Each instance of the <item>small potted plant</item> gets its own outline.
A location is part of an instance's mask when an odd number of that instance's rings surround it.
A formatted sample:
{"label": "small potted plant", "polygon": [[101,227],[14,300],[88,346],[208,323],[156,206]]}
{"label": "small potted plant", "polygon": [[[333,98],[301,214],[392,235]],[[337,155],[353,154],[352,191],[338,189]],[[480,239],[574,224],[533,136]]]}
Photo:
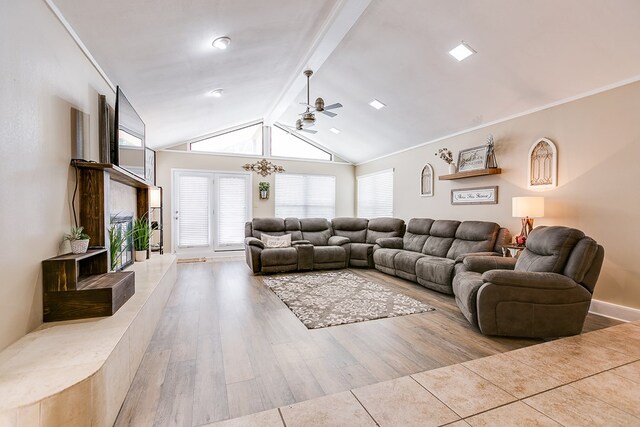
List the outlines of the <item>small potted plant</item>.
{"label": "small potted plant", "polygon": [[69,234],[64,234],[64,240],[70,242],[70,246],[73,254],[79,254],[86,253],[89,245],[90,237],[83,231],[83,227],[72,227]]}
{"label": "small potted plant", "polygon": [[141,217],[134,219],[132,230],[133,244],[135,252],[135,260],[139,262],[143,261],[147,259],[147,252],[149,248],[151,235],[152,232],[150,224],[145,214]]}
{"label": "small potted plant", "polygon": [[453,155],[451,151],[447,148],[446,147],[438,150],[438,152],[434,155],[438,156],[448,164],[449,170],[449,174],[455,174],[457,169],[456,165],[453,161]]}
{"label": "small potted plant", "polygon": [[269,197],[269,193],[270,183],[268,182],[259,182],[259,185],[260,199],[268,199]]}

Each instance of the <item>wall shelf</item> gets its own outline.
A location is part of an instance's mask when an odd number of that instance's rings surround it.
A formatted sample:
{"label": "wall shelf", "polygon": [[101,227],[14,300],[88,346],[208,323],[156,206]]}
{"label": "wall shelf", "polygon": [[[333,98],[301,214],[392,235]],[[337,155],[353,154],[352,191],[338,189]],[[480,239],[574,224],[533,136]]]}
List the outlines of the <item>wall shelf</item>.
{"label": "wall shelf", "polygon": [[439,176],[439,180],[454,180],[467,178],[481,176],[501,174],[501,168],[488,168],[486,169],[476,170],[444,175]]}
{"label": "wall shelf", "polygon": [[110,179],[132,187],[144,189],[153,188],[152,184],[132,173],[116,165],[107,163],[85,162],[77,162],[76,164],[79,169],[106,170],[110,172]]}

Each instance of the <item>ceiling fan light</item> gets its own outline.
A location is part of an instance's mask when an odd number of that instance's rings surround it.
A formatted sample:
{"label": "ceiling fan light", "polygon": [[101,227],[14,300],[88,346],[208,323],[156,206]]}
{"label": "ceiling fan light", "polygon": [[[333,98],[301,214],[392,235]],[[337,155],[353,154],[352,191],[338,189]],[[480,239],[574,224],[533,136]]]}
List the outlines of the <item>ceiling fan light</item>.
{"label": "ceiling fan light", "polygon": [[212,42],[212,46],[215,48],[222,50],[226,50],[230,44],[231,40],[229,37],[220,37],[216,39]]}

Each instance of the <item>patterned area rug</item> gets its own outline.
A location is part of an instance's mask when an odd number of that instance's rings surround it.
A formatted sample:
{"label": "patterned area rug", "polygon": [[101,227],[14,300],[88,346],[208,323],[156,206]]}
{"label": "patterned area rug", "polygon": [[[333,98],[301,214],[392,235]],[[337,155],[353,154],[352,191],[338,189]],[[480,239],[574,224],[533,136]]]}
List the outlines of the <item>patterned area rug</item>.
{"label": "patterned area rug", "polygon": [[280,298],[308,329],[314,329],[369,320],[433,311],[434,308],[380,284],[368,280],[348,271],[332,271],[327,272],[299,273],[264,277],[264,283]]}

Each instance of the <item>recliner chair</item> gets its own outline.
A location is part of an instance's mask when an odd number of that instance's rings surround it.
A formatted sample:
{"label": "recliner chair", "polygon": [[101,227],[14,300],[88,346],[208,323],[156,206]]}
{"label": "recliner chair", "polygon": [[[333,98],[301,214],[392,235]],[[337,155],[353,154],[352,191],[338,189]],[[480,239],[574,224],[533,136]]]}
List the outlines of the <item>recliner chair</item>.
{"label": "recliner chair", "polygon": [[453,280],[453,289],[457,304],[465,317],[485,334],[490,335],[528,337],[555,337],[573,335],[581,333],[596,283],[602,266],[604,255],[603,247],[579,230],[560,226],[545,227],[539,226],[530,233],[525,248],[517,259],[497,257],[467,257]]}

